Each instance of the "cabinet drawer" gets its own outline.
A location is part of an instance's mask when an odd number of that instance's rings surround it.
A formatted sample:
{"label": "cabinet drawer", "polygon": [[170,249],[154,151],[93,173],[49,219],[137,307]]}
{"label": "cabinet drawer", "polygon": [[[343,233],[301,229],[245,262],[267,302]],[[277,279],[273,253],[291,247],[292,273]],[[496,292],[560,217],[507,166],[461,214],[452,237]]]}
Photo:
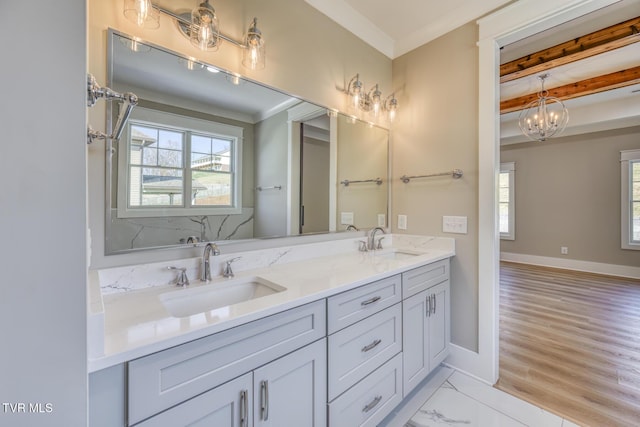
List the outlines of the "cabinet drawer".
{"label": "cabinet drawer", "polygon": [[402,356],[398,354],[359,383],[329,404],[329,426],[336,427],[375,426],[387,416],[402,400]]}
{"label": "cabinet drawer", "polygon": [[449,258],[408,271],[402,274],[402,286],[403,298],[407,298],[435,285],[449,279]]}
{"label": "cabinet drawer", "polygon": [[329,336],[328,343],[328,396],[330,401],[335,398],[402,350],[402,313],[401,304],[396,304],[380,312],[334,334]]}
{"label": "cabinet drawer", "polygon": [[206,391],[316,340],[326,335],[326,313],[324,301],[318,301],[255,321],[135,360],[129,363],[128,387],[128,408],[129,424],[134,424],[168,408]]}
{"label": "cabinet drawer", "polygon": [[328,333],[331,334],[398,302],[401,300],[401,276],[398,275],[377,281],[328,298]]}

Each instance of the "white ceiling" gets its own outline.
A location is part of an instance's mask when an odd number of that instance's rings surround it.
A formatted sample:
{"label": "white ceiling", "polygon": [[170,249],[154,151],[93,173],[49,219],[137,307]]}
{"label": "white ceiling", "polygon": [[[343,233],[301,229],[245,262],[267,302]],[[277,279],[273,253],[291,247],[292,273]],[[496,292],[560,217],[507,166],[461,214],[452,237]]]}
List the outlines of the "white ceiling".
{"label": "white ceiling", "polygon": [[490,12],[512,1],[510,0],[395,0],[391,2],[384,0],[304,0],[309,4],[390,58],[393,59]]}

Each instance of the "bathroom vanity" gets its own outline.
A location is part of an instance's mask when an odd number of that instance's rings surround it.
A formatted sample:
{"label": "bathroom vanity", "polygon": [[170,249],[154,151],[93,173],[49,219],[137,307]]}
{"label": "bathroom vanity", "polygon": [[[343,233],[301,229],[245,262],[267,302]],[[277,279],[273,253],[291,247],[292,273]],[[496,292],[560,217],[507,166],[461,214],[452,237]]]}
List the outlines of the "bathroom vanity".
{"label": "bathroom vanity", "polygon": [[[448,354],[450,332],[449,307],[450,289],[449,258],[455,254],[454,239],[385,234],[385,249],[359,253],[359,237],[211,257],[213,271],[220,271],[227,258],[237,257],[234,278],[215,277],[210,283],[197,283],[199,259],[118,268],[91,272],[89,313],[90,349],[90,426],[174,426],[178,425],[253,426],[377,426]],[[176,273],[165,269],[174,265],[185,269],[193,284],[184,289],[168,284]],[[264,293],[235,297],[219,291],[226,288],[249,286]],[[210,295],[220,298],[242,298],[241,302],[219,307]]]}

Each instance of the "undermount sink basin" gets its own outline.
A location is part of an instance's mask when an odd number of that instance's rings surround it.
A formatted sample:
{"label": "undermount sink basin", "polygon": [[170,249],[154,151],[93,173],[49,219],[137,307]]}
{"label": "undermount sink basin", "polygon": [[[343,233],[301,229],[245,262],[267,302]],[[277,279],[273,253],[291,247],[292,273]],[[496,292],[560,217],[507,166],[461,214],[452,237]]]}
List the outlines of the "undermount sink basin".
{"label": "undermount sink basin", "polygon": [[286,290],[287,289],[260,277],[245,277],[247,278],[232,279],[218,283],[214,283],[195,288],[185,289],[169,292],[159,295],[159,299],[170,314],[175,317],[184,317],[256,299]]}
{"label": "undermount sink basin", "polygon": [[424,252],[420,252],[408,250],[400,249],[392,249],[388,250],[377,251],[375,255],[377,257],[390,260],[403,260],[412,258],[416,256],[422,255],[426,254]]}

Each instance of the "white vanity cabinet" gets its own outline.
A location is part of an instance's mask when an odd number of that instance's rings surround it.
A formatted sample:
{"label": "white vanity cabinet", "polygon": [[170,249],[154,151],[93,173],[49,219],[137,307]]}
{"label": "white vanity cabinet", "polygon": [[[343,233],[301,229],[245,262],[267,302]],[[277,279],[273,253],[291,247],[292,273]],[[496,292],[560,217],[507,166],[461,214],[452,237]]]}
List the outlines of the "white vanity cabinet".
{"label": "white vanity cabinet", "polygon": [[[312,399],[313,405],[321,406],[323,410],[314,407],[310,414],[323,414],[326,391],[326,316],[325,301],[321,300],[277,314],[131,361],[128,365],[128,425],[136,425],[145,420],[159,425],[148,419],[153,416],[164,417],[164,411],[180,411],[177,405],[200,406],[190,399],[196,398],[206,402],[206,392],[215,393],[214,389],[253,371],[253,386],[230,390],[221,403],[235,419],[227,417],[230,426],[273,425],[271,420],[283,419],[285,406],[288,414],[294,408],[296,399]],[[266,412],[253,413],[253,420],[244,425],[232,422],[241,414],[249,412],[243,405],[246,401],[254,410],[266,405]],[[322,416],[318,415],[319,423],[311,422],[299,424],[307,426],[324,425]],[[203,406],[201,410],[202,416],[211,416],[209,408]],[[246,390],[247,398],[243,400],[241,393]],[[261,400],[261,406],[253,401]]]}
{"label": "white vanity cabinet", "polygon": [[136,427],[201,426],[229,427],[288,426],[326,427],[326,409],[325,405],[326,371],[325,341],[324,338],[242,376],[182,403],[136,425]]}
{"label": "white vanity cabinet", "polygon": [[449,352],[450,332],[450,296],[449,259],[447,259],[403,273],[403,307],[402,311],[403,325],[403,396],[407,395],[434,369],[445,359]]}
{"label": "white vanity cabinet", "polygon": [[336,427],[376,426],[402,399],[402,376],[401,371],[402,331],[401,276],[397,275],[386,279],[380,280],[328,298],[328,380],[329,426]]}

